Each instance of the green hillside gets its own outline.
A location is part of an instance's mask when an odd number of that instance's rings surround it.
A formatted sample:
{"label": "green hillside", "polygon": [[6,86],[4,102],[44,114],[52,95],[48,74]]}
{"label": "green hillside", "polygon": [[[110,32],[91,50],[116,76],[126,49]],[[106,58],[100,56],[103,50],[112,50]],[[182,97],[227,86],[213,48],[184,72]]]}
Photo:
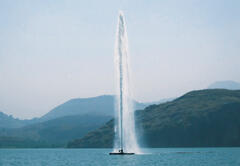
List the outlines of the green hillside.
{"label": "green hillside", "polygon": [[[139,143],[143,146],[152,147],[196,147],[229,146],[240,146],[240,90],[209,89],[209,90],[192,91],[173,101],[158,105],[152,105],[142,110],[136,111],[136,127],[137,125]],[[113,121],[110,121],[100,128],[88,134],[82,138],[69,142],[68,147],[70,148],[93,147],[112,147],[113,141]]]}

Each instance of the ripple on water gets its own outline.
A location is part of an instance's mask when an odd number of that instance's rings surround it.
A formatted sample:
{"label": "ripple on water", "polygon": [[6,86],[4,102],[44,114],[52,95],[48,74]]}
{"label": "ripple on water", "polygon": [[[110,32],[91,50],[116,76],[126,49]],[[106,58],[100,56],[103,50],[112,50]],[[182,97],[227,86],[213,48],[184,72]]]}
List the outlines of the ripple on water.
{"label": "ripple on water", "polygon": [[157,148],[155,149],[143,149],[144,154],[135,155],[117,156],[111,156],[107,153],[111,152],[111,149],[0,149],[0,166],[66,166],[124,166],[162,166],[228,166],[240,166],[240,148]]}

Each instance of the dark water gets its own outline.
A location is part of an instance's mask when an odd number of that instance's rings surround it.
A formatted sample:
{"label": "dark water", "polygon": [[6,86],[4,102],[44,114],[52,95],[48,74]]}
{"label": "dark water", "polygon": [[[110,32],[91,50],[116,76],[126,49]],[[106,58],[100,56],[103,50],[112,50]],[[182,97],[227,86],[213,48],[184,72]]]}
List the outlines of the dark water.
{"label": "dark water", "polygon": [[110,149],[0,149],[0,166],[48,166],[46,165],[55,166],[121,166],[165,166],[240,166],[240,148],[160,148],[158,149],[143,149],[147,152],[141,155],[121,156],[111,156],[107,154],[112,150]]}

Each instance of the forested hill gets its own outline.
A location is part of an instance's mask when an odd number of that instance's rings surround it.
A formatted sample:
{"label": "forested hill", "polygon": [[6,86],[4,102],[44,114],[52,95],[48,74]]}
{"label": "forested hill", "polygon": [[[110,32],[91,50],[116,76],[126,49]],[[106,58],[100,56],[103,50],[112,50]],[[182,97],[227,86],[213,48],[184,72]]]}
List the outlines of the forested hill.
{"label": "forested hill", "polygon": [[[171,102],[157,105],[152,105],[142,110],[136,111],[136,118],[138,130],[138,140],[142,146],[153,147],[203,147],[236,146],[240,146],[240,90],[212,89],[205,90],[193,91],[182,96]],[[68,146],[69,148],[88,147],[112,147],[113,141],[113,119],[107,123],[107,124],[79,139],[69,142]]]}

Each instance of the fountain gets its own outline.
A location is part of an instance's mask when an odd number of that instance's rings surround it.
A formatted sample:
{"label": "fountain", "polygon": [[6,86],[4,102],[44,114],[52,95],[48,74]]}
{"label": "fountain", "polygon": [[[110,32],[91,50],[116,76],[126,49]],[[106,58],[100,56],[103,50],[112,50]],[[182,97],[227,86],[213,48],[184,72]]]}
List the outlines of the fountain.
{"label": "fountain", "polygon": [[131,93],[129,85],[129,74],[128,45],[128,41],[126,29],[126,25],[124,17],[123,12],[120,11],[119,13],[117,31],[117,36],[114,57],[115,65],[115,69],[117,88],[116,112],[115,125],[115,131],[114,150],[111,155],[117,154],[116,155],[132,154],[139,153],[139,148],[136,140],[135,131],[135,122],[133,105]]}

